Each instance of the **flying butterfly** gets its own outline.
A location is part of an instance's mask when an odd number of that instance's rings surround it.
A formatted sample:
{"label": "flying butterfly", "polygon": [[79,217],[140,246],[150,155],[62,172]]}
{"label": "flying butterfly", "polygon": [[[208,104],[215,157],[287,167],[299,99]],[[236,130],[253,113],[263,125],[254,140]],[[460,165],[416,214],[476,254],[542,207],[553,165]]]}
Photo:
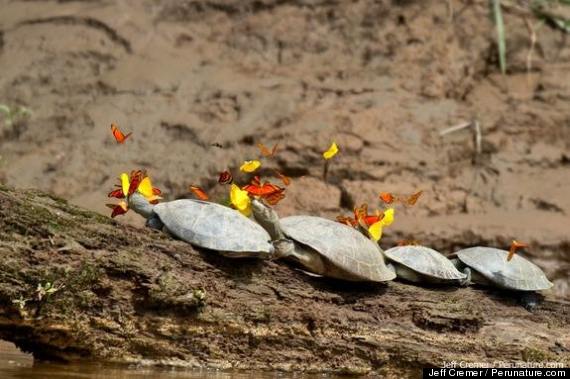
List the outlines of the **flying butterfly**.
{"label": "flying butterfly", "polygon": [[221,184],[231,184],[233,181],[233,177],[230,171],[226,170],[227,171],[224,171],[219,174],[218,183]]}
{"label": "flying butterfly", "polygon": [[277,151],[278,145],[280,144],[276,143],[271,150],[263,144],[261,143],[257,143],[257,147],[258,147],[262,156],[269,158],[270,157],[274,157]]}
{"label": "flying butterfly", "polygon": [[131,136],[132,132],[125,134],[121,131],[116,123],[112,123],[111,126],[111,130],[114,137],[117,143],[122,144]]}
{"label": "flying butterfly", "polygon": [[528,245],[524,243],[519,242],[515,240],[513,240],[509,250],[509,252],[507,256],[507,261],[511,261],[515,254],[517,249],[524,248],[528,247]]}
{"label": "flying butterfly", "polygon": [[400,203],[406,206],[411,206],[415,205],[421,195],[422,195],[423,191],[419,191],[415,193],[410,195],[395,194],[387,192],[381,192],[378,197],[386,204]]}
{"label": "flying butterfly", "polygon": [[198,186],[190,185],[189,188],[189,190],[193,192],[199,199],[205,201],[209,199],[209,197],[206,193],[202,188]]}
{"label": "flying butterfly", "polygon": [[283,174],[277,170],[274,170],[274,171],[276,175],[282,182],[285,186],[289,186],[291,183],[291,178]]}

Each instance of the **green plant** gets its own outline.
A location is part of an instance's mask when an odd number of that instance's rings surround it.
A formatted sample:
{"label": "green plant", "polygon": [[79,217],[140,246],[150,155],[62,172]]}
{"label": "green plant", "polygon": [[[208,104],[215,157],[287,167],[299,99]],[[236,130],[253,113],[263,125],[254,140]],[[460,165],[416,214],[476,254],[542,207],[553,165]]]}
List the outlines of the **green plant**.
{"label": "green plant", "polygon": [[492,5],[494,21],[496,25],[497,31],[497,39],[499,59],[499,63],[502,74],[506,74],[506,44],[504,22],[501,7],[501,0],[492,0]]}
{"label": "green plant", "polygon": [[3,123],[10,128],[11,128],[19,122],[31,116],[33,112],[29,108],[25,107],[19,106],[12,108],[5,104],[0,104],[0,113],[4,115]]}
{"label": "green plant", "polygon": [[570,33],[570,16],[563,16],[570,13],[570,0],[530,0],[525,7],[519,5],[515,2],[506,0],[490,0],[491,11],[497,32],[498,59],[501,72],[505,74],[507,69],[506,48],[506,32],[503,14],[503,8],[519,16],[523,17],[529,31],[531,41],[527,61],[527,67],[530,72],[532,52],[536,41],[536,28],[530,20],[532,18],[538,18],[540,22],[545,23],[566,33]]}
{"label": "green plant", "polygon": [[36,296],[38,301],[42,301],[42,299],[48,300],[50,296],[63,288],[64,286],[63,284],[56,287],[50,282],[46,282],[44,286],[40,283],[38,283],[36,290]]}

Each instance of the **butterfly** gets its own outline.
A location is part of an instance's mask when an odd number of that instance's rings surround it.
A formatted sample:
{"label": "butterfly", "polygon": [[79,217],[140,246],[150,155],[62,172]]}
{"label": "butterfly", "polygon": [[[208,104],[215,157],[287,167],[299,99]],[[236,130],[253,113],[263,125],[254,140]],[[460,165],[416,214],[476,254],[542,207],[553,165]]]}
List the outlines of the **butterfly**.
{"label": "butterfly", "polygon": [[278,145],[280,144],[276,143],[271,150],[261,143],[257,143],[257,147],[258,147],[261,153],[264,157],[274,157],[277,151]]}
{"label": "butterfly", "polygon": [[401,203],[406,206],[411,206],[415,205],[420,196],[422,195],[423,191],[419,191],[413,194],[409,195],[394,194],[387,192],[381,192],[379,195],[380,200],[387,204],[391,204],[397,202]]}
{"label": "butterfly", "polygon": [[268,182],[264,182],[262,186],[259,176],[255,176],[251,181],[250,184],[244,186],[243,189],[252,195],[257,196],[263,197],[268,196],[281,191],[285,189],[278,186]]}
{"label": "butterfly", "polygon": [[263,197],[266,202],[271,205],[275,205],[280,201],[285,198],[284,189],[280,189],[280,190],[273,193],[264,197]]}
{"label": "butterfly", "polygon": [[524,243],[519,242],[515,240],[513,240],[509,250],[509,252],[507,256],[507,261],[511,261],[515,254],[517,249],[521,248],[525,248],[529,246],[528,245]]}
{"label": "butterfly", "polygon": [[209,199],[209,197],[206,193],[202,188],[198,186],[190,185],[189,188],[189,190],[193,192],[200,200],[204,200],[205,201]]}
{"label": "butterfly", "polygon": [[106,206],[112,209],[111,219],[119,215],[123,215],[123,214],[127,213],[128,209],[127,203],[124,201],[122,201],[117,204],[106,204]]}
{"label": "butterfly", "polygon": [[275,205],[285,197],[284,193],[285,189],[266,181],[262,185],[259,176],[255,176],[248,185],[244,186],[243,190],[247,191],[250,195],[257,196],[262,198],[271,205]]}
{"label": "butterfly", "polygon": [[285,186],[289,186],[291,183],[291,178],[283,174],[277,170],[274,170],[274,171],[276,175],[282,182]]}
{"label": "butterfly", "polygon": [[226,170],[226,171],[221,172],[218,179],[218,183],[223,184],[231,184],[233,181],[233,177],[231,173],[231,172]]}
{"label": "butterfly", "polygon": [[327,151],[326,151],[322,154],[324,159],[327,160],[331,159],[332,158],[337,154],[339,150],[338,145],[334,142],[332,142],[332,143]]}
{"label": "butterfly", "polygon": [[244,161],[244,162],[240,167],[240,171],[248,173],[251,173],[255,171],[261,166],[261,162],[258,160],[250,160],[248,161]]}
{"label": "butterfly", "polygon": [[355,227],[359,224],[366,228],[381,220],[385,216],[378,211],[372,215],[368,214],[368,208],[367,204],[363,204],[359,207],[354,207],[354,218],[350,217],[342,216],[337,216],[337,221],[345,224],[351,226]]}
{"label": "butterfly", "polygon": [[111,130],[115,139],[117,143],[122,144],[126,141],[127,138],[131,136],[132,132],[129,133],[125,135],[119,128],[117,124],[113,123],[111,125]]}

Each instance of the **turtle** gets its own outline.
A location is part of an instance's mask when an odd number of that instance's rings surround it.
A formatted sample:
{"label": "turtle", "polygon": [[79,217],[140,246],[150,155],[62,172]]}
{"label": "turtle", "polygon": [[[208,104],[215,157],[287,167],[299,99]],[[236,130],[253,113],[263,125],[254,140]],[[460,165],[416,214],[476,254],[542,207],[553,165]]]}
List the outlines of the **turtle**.
{"label": "turtle", "polygon": [[547,278],[543,271],[533,263],[519,255],[514,255],[510,261],[507,260],[509,253],[508,251],[490,247],[477,246],[461,250],[453,254],[457,258],[451,261],[467,275],[468,280],[480,285],[492,286],[507,290],[514,291],[520,294],[520,299],[525,307],[531,309],[535,307],[538,301],[534,291],[546,290],[551,288],[553,285]]}
{"label": "turtle", "polygon": [[258,258],[271,258],[275,251],[270,236],[260,225],[233,209],[216,203],[191,199],[181,199],[152,205],[144,196],[136,192],[129,197],[129,208],[147,219],[146,225],[152,228],[162,230],[171,234],[178,238],[196,246],[217,251],[225,256],[233,258],[251,257]]}
{"label": "turtle", "polygon": [[395,246],[383,252],[389,262],[387,267],[396,273],[397,277],[402,278],[415,283],[452,284],[468,285],[467,275],[462,273],[454,266],[452,262],[439,252],[431,248],[417,245],[409,245],[405,246]]}
{"label": "turtle", "polygon": [[291,260],[299,264],[306,270],[314,274],[348,281],[365,282],[381,282],[393,280],[396,276],[394,272],[387,268],[378,245],[353,228],[338,222],[319,217],[302,215],[291,216],[280,219],[274,210],[255,198],[252,202],[253,217],[267,230],[273,241],[277,257]]}

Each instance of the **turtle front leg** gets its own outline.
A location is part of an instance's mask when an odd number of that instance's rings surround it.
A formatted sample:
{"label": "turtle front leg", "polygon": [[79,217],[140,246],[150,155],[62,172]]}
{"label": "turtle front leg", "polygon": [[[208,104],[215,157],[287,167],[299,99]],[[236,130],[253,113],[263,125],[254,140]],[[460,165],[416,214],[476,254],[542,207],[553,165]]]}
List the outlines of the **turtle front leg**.
{"label": "turtle front leg", "polygon": [[164,225],[158,216],[154,215],[147,219],[147,220],[145,224],[147,227],[158,230],[163,230]]}
{"label": "turtle front leg", "polygon": [[459,280],[459,284],[462,286],[469,286],[471,283],[471,269],[468,267],[466,267],[462,270],[466,277],[465,279],[461,279]]}
{"label": "turtle front leg", "polygon": [[294,255],[295,251],[295,245],[293,241],[284,237],[283,239],[276,240],[272,242],[275,249],[272,259],[286,258]]}
{"label": "turtle front leg", "polygon": [[542,300],[542,296],[535,292],[531,291],[529,292],[522,292],[520,295],[519,300],[521,304],[527,311],[532,312],[539,304]]}

